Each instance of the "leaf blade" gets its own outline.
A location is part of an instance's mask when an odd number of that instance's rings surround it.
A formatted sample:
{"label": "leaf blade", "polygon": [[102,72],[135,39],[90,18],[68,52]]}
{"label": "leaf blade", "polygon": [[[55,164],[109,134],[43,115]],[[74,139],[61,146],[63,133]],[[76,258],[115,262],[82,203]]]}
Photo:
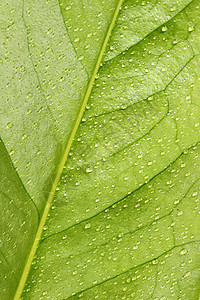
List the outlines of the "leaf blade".
{"label": "leaf blade", "polygon": [[[173,19],[158,29],[137,45],[102,66],[92,92],[84,118],[77,133],[70,158],[62,175],[42,240],[37,253],[36,265],[31,271],[28,284],[29,293],[24,293],[24,298],[31,295],[37,297],[43,292],[54,298],[56,293],[61,298],[93,298],[100,295],[104,299],[111,297],[142,297],[149,299],[149,295],[163,297],[162,286],[166,283],[165,296],[172,297],[198,295],[197,280],[195,265],[199,262],[193,248],[198,249],[199,237],[195,223],[190,226],[191,218],[197,219],[198,205],[196,206],[192,194],[196,194],[199,186],[198,170],[199,166],[199,131],[194,125],[198,120],[199,108],[192,102],[187,97],[198,77],[199,53],[194,42],[199,33],[197,16],[190,34],[190,22],[185,16],[194,15],[194,10],[198,9],[197,2],[193,2]],[[130,282],[130,273],[143,275],[148,269],[152,270],[147,277],[151,284],[141,293],[142,281],[137,285],[134,279],[130,289],[124,281],[123,274],[127,274]],[[147,132],[134,132],[138,139],[131,136],[126,137],[126,132],[132,132],[132,119],[137,110],[142,122],[134,126],[141,128],[146,119],[146,111],[150,115]],[[167,274],[169,266],[174,264],[175,278],[168,283],[158,270]],[[181,267],[182,256],[188,252],[194,262],[188,272],[189,265]],[[50,281],[50,290],[45,290],[45,281]],[[34,281],[41,273],[43,280],[39,283]],[[156,102],[163,106],[159,116]],[[165,256],[167,261],[166,268],[162,266]],[[173,287],[177,279],[179,283],[178,289]],[[143,92],[135,95],[134,88]],[[56,283],[50,274],[53,269]],[[186,184],[187,176],[191,180],[189,185]],[[187,155],[183,153],[191,147]],[[152,202],[148,207],[149,197]],[[157,118],[155,124],[151,119]],[[134,84],[131,91],[131,80]],[[148,224],[148,217],[152,220]],[[189,202],[191,207],[188,213]],[[132,145],[129,139],[133,139]]]}
{"label": "leaf blade", "polygon": [[[54,297],[95,297],[102,294],[104,298],[114,297],[162,297],[164,292],[167,297],[178,297],[180,293],[185,297],[198,297],[196,264],[198,263],[196,253],[198,248],[197,215],[198,188],[199,148],[199,80],[199,30],[198,1],[192,1],[186,6],[177,8],[170,16],[169,22],[165,24],[169,9],[164,7],[164,18],[157,29],[153,23],[153,32],[145,22],[146,37],[134,40],[128,39],[128,47],[122,43],[121,51],[106,61],[100,69],[82,122],[78,130],[70,157],[67,162],[58,187],[57,186],[64,165],[65,159],[62,161],[51,191],[28,265],[30,265],[56,188],[57,190],[49,219],[44,227],[43,238],[39,245],[38,251],[23,298]],[[73,53],[73,62],[77,65],[82,95],[86,86],[87,76],[91,80],[85,96],[86,101],[89,96],[98,67],[93,64],[100,50],[88,47],[95,44],[95,39],[91,44],[91,30],[79,16],[79,2],[75,2],[69,7],[66,1],[55,8],[58,22],[62,28],[61,33],[68,29],[67,38]],[[46,127],[50,138],[48,167],[44,167],[43,174],[47,175],[47,168],[51,169],[51,175],[48,174],[49,187],[43,190],[43,204],[49,191],[59,158],[63,152],[63,142],[70,131],[70,126],[50,100],[44,98],[46,105],[43,122],[33,136],[38,136],[40,129],[44,133]],[[35,85],[38,94],[49,93],[48,85],[44,91],[40,77],[50,78],[48,72],[44,71],[46,61],[39,57],[43,44],[43,38],[34,50],[32,36],[36,41],[47,28],[48,24],[40,24],[42,14],[37,14],[37,7],[33,7],[36,23],[30,12],[31,1],[27,1],[23,6],[22,14],[29,53],[29,60],[35,75],[33,82],[39,82],[39,88]],[[16,148],[17,157],[9,141],[19,127],[15,125],[7,136],[3,127],[3,134],[10,157],[14,154],[13,163],[31,193],[34,201],[40,205],[40,214],[43,209],[37,196],[34,200],[33,194],[36,175],[31,186],[25,179],[32,176],[29,167],[26,175],[21,167],[23,156],[19,159],[20,147]],[[53,51],[47,47],[48,52],[56,53],[52,58],[52,66],[55,71],[59,53],[52,39],[54,32],[49,27],[47,40],[52,42]],[[82,2],[82,9],[87,19],[90,14],[94,33],[98,27],[101,36],[101,25],[96,27],[89,3]],[[117,25],[110,43],[120,40],[120,25],[123,29],[123,17]],[[65,111],[72,114],[71,125],[74,121],[75,111],[80,107],[80,103]],[[147,271],[147,282],[151,282],[150,286],[141,280],[131,282],[130,276],[137,279],[144,276]],[[77,28],[83,25],[85,34],[77,42]],[[174,268],[173,279],[169,282],[165,280],[171,268]],[[71,133],[65,155],[66,159],[75,131]],[[193,264],[181,267],[187,257],[193,259]],[[53,86],[57,93],[49,92],[55,97],[63,93],[60,88]],[[47,119],[47,114],[54,126],[43,127]],[[120,16],[126,16],[126,0]],[[67,65],[72,66],[67,51]],[[46,7],[43,2],[38,5],[45,11]],[[63,66],[58,63],[59,77]],[[73,76],[68,81],[68,86],[72,86]],[[26,161],[36,149],[26,155]],[[36,35],[37,26],[43,29]],[[144,286],[148,288],[141,295],[141,290]],[[156,10],[163,5],[155,3]],[[150,5],[149,16],[150,23],[152,10]],[[87,42],[87,48],[82,44],[85,38]],[[14,124],[7,123],[8,128],[12,128]],[[132,207],[129,212],[126,208],[127,204]],[[51,282],[47,292],[46,282]],[[83,97],[77,92],[77,100]],[[181,193],[176,190],[180,183]],[[65,135],[60,133],[66,127]],[[104,9],[108,3],[102,2]],[[58,101],[62,107],[66,103]],[[30,140],[24,144],[31,146]],[[168,288],[163,289],[163,281]],[[110,18],[112,11],[105,17]],[[38,167],[42,166],[41,159]],[[55,125],[55,118],[59,121]],[[78,128],[78,121],[74,126]],[[48,102],[53,110],[49,109]],[[101,57],[97,64],[100,65]],[[42,276],[42,280],[36,280]]]}
{"label": "leaf blade", "polygon": [[[86,104],[90,95],[91,91],[95,78],[97,72],[100,66],[104,51],[108,40],[114,25],[123,0],[119,0],[121,1],[117,1],[117,5],[113,15],[112,20],[109,26],[101,49],[93,72],[91,77],[87,88],[77,117],[75,123],[69,136],[68,142],[66,147],[62,158],[60,163],[48,197],[43,211],[34,241],[30,252],[28,257],[22,274],[20,280],[18,287],[15,294],[14,299],[19,299],[22,293],[31,267],[32,261],[36,252],[43,230],[51,205],[51,203],[54,197],[56,189],[66,161],[73,141],[75,135],[81,120]],[[74,114],[73,110],[69,112]]]}

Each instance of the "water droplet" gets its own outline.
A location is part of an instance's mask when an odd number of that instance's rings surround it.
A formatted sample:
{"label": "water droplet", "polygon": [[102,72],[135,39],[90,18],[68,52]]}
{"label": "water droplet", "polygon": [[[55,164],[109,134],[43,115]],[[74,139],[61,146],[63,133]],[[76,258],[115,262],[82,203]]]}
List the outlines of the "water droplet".
{"label": "water droplet", "polygon": [[27,115],[31,114],[32,112],[32,110],[30,109],[27,110]]}
{"label": "water droplet", "polygon": [[157,263],[158,265],[158,260],[156,259],[155,258],[152,262],[152,264],[156,265]]}
{"label": "water droplet", "polygon": [[186,254],[188,252],[186,251],[188,250],[184,249],[179,253],[182,255]]}
{"label": "water droplet", "polygon": [[71,9],[71,6],[68,6],[65,8],[67,12],[69,10]]}
{"label": "water droplet", "polygon": [[188,27],[188,31],[191,32],[194,30],[194,25],[193,27],[192,25]]}
{"label": "water droplet", "polygon": [[23,140],[27,138],[27,135],[25,133],[22,137],[22,141]]}
{"label": "water droplet", "polygon": [[180,211],[176,214],[179,216],[183,215],[183,211]]}
{"label": "water droplet", "polygon": [[76,275],[77,273],[77,271],[73,271],[73,273],[71,274]]}
{"label": "water droplet", "polygon": [[13,126],[14,125],[10,122],[7,123],[7,128],[12,128]]}
{"label": "water droplet", "polygon": [[28,93],[26,98],[31,98],[32,97],[32,93],[28,92],[30,93]]}
{"label": "water droplet", "polygon": [[169,180],[167,181],[167,185],[171,184],[172,182],[173,181]]}
{"label": "water droplet", "polygon": [[90,173],[94,170],[90,167],[86,168],[86,173]]}
{"label": "water droplet", "polygon": [[48,295],[47,294],[47,291],[45,291],[41,294],[44,296]]}
{"label": "water droplet", "polygon": [[196,191],[192,193],[192,197],[193,195],[194,197],[198,195],[198,192]]}
{"label": "water droplet", "polygon": [[168,26],[163,26],[161,30],[163,31],[161,32],[166,32],[168,28],[166,27]]}
{"label": "water droplet", "polygon": [[43,228],[44,232],[45,231],[49,228],[48,227],[46,224]]}
{"label": "water droplet", "polygon": [[191,276],[191,272],[187,272],[184,276],[184,277],[188,277]]}
{"label": "water droplet", "polygon": [[90,222],[89,224],[88,222],[85,226],[85,229],[89,229],[91,226]]}

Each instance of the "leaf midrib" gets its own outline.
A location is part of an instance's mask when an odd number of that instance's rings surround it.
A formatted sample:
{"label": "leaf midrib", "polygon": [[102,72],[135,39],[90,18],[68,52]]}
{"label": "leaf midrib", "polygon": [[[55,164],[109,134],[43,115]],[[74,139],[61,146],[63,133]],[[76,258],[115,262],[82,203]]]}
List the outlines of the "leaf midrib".
{"label": "leaf midrib", "polygon": [[43,212],[34,241],[23,271],[22,275],[19,282],[14,298],[14,300],[19,300],[24,289],[26,283],[33,259],[35,255],[43,230],[49,211],[52,202],[55,194],[56,188],[60,180],[61,175],[65,164],[75,136],[82,118],[88,100],[95,80],[96,75],[100,67],[105,49],[114,26],[121,6],[124,0],[119,0],[118,4],[109,27],[101,49],[99,55],[98,59],[91,78],[81,107],[74,126],[68,141],[64,154],[62,158],[50,192]]}

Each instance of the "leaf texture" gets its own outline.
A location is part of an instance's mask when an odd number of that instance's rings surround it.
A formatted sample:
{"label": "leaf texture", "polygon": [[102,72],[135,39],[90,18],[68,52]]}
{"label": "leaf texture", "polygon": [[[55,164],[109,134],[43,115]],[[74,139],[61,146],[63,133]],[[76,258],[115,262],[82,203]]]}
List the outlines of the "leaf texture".
{"label": "leaf texture", "polygon": [[[120,1],[41,1],[33,5],[32,0],[16,3],[6,1],[0,5],[2,15],[1,30],[2,79],[1,135],[1,171],[0,178],[1,194],[2,234],[0,254],[3,274],[0,286],[2,299],[7,299],[18,298],[26,281],[23,271],[31,261],[26,259],[35,255],[21,299],[198,299],[199,295],[199,210],[200,132],[199,128],[200,112],[199,100],[200,78],[200,1],[124,1],[119,12]],[[32,246],[39,237],[37,231],[43,224],[45,209],[48,213],[36,254]],[[63,156],[71,144],[74,139],[68,158],[62,171]],[[74,138],[75,129],[87,102],[82,120]],[[62,174],[58,184],[56,180],[61,168]],[[48,199],[56,192],[51,204]]]}

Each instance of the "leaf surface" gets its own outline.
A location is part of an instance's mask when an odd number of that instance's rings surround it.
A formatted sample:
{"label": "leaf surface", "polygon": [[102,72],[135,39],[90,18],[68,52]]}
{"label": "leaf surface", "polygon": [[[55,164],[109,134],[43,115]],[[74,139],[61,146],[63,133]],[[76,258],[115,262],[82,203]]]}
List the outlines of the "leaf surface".
{"label": "leaf surface", "polygon": [[[200,112],[199,100],[200,30],[200,10],[199,1],[157,1],[142,2],[124,1],[119,12],[120,1],[77,1],[72,2],[41,1],[33,6],[31,1],[18,2],[13,10],[13,2],[2,3],[2,71],[3,102],[1,110],[1,184],[2,241],[1,251],[2,271],[1,290],[4,299],[12,299],[18,286],[16,300],[26,281],[25,273],[29,271],[31,259],[36,250],[39,228],[43,231],[22,297],[28,299],[130,299],[198,299],[199,295],[199,214],[200,132],[199,128]],[[74,135],[86,103],[86,109],[75,137]],[[71,145],[73,137],[74,141],[65,165],[66,151]],[[106,53],[102,57],[107,43]],[[59,181],[59,174],[62,170],[62,175]]]}

